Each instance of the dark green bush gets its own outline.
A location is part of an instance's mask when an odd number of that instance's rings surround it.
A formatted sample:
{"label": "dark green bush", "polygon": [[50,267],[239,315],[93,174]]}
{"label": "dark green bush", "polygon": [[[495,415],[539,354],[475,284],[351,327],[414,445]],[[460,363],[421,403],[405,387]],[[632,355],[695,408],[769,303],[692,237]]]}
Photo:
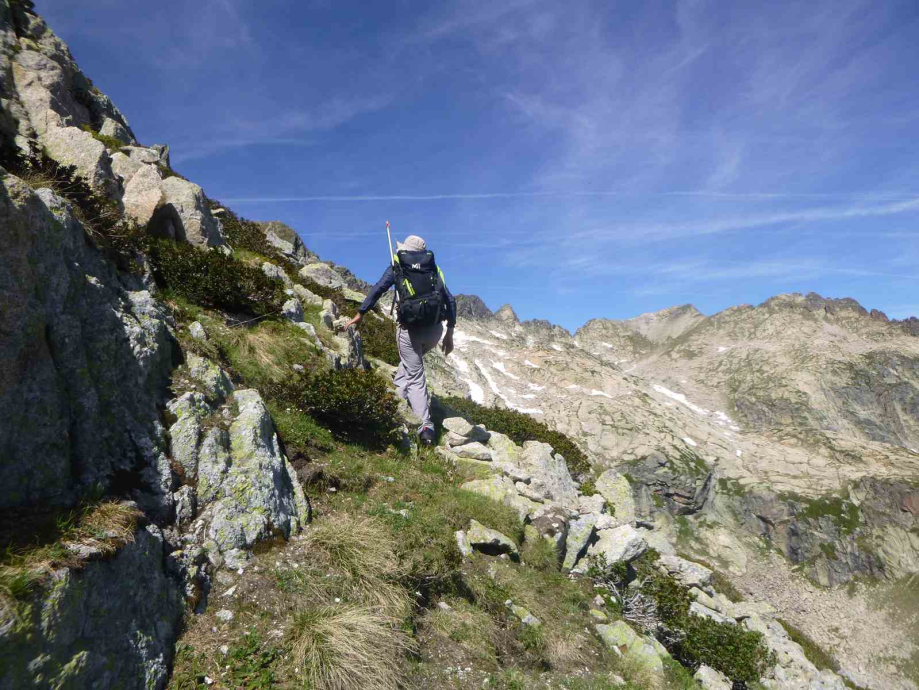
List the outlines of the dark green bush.
{"label": "dark green bush", "polygon": [[279,312],[285,299],[282,283],[263,274],[260,269],[249,266],[215,249],[201,250],[189,244],[166,239],[151,239],[148,244],[148,256],[158,285],[171,289],[194,304],[239,313],[262,315]]}
{"label": "dark green bush", "polygon": [[359,328],[361,335],[365,354],[379,359],[393,366],[398,366],[400,359],[396,339],[395,326],[394,322],[388,320],[382,321],[368,313],[362,320]]}
{"label": "dark green bush", "polygon": [[774,656],[764,644],[760,633],[746,630],[735,624],[718,622],[689,614],[692,599],[689,590],[673,578],[659,572],[655,566],[660,554],[651,549],[630,564],[620,563],[609,565],[601,560],[594,563],[587,573],[601,591],[625,591],[629,584],[637,580],[641,582],[641,592],[653,600],[662,641],[676,660],[694,671],[703,663],[723,673],[733,681],[743,683],[759,680],[775,662]]}
{"label": "dark green bush", "polygon": [[674,657],[688,667],[695,669],[704,664],[719,671],[735,682],[753,682],[759,680],[775,662],[774,655],[765,647],[761,633],[745,630],[733,623],[719,622],[697,616],[687,616],[681,620],[681,628],[686,636],[672,645],[669,650]]}
{"label": "dark green bush", "polygon": [[447,416],[461,416],[471,423],[483,425],[489,430],[505,434],[518,444],[533,440],[550,444],[556,452],[564,456],[569,469],[573,474],[580,474],[591,470],[588,458],[570,438],[562,433],[551,429],[543,423],[527,415],[517,411],[482,406],[469,399],[451,396],[438,399],[441,408],[446,408],[439,413],[438,424]]}
{"label": "dark green bush", "polygon": [[383,379],[370,372],[354,369],[345,369],[340,371],[330,370],[323,371],[307,376],[297,376],[268,386],[270,396],[312,417],[327,426],[340,437],[382,445],[394,440],[400,426],[397,401],[391,391],[391,386]]}
{"label": "dark green bush", "polygon": [[261,255],[274,262],[284,258],[274,246],[270,244],[258,223],[241,218],[233,212],[215,200],[209,200],[209,204],[212,210],[222,207],[226,212],[221,217],[224,235],[229,245],[234,249],[244,249]]}

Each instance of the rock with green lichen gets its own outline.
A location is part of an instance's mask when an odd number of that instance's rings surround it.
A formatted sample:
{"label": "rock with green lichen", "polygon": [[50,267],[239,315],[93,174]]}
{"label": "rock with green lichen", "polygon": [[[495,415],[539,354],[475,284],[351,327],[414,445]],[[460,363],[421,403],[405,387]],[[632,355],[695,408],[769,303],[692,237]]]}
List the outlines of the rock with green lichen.
{"label": "rock with green lichen", "polygon": [[649,639],[641,636],[637,633],[623,621],[617,621],[612,624],[597,624],[595,628],[607,648],[617,651],[640,666],[649,670],[656,674],[663,673],[663,666],[661,655]]}
{"label": "rock with green lichen", "polygon": [[211,502],[202,516],[207,525],[206,535],[222,553],[237,549],[250,549],[257,541],[278,534],[286,538],[297,532],[308,519],[309,508],[296,475],[280,448],[272,419],[259,393],[254,390],[238,390],[233,395],[239,411],[227,434],[212,433],[209,437],[209,459],[205,487],[199,487]]}
{"label": "rock with green lichen", "polygon": [[596,489],[608,505],[615,509],[612,511],[619,523],[635,525],[635,506],[631,486],[626,478],[616,470],[607,470],[598,477],[595,483]]}

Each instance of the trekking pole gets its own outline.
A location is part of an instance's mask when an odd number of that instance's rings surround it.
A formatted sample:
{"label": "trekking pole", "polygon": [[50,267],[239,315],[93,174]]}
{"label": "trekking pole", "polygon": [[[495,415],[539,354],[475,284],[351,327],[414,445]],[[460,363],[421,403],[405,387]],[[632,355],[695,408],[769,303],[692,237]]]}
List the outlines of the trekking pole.
{"label": "trekking pole", "polygon": [[[392,267],[395,271],[395,259],[392,250],[392,245],[389,221],[386,221],[386,228],[387,234],[389,255]],[[395,286],[395,282],[394,280],[393,289],[393,297],[391,305],[390,316],[394,315],[394,310],[398,293]]]}

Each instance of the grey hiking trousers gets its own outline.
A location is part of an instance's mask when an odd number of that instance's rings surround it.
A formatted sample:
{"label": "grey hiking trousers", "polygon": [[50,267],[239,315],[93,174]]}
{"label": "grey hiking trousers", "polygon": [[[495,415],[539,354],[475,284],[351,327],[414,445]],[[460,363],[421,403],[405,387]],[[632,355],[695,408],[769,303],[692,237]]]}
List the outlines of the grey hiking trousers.
{"label": "grey hiking trousers", "polygon": [[443,333],[443,325],[438,323],[432,326],[408,330],[400,326],[397,330],[397,342],[400,359],[400,363],[394,379],[398,394],[407,401],[414,414],[422,420],[422,427],[432,425],[428,398],[423,356],[438,344]]}

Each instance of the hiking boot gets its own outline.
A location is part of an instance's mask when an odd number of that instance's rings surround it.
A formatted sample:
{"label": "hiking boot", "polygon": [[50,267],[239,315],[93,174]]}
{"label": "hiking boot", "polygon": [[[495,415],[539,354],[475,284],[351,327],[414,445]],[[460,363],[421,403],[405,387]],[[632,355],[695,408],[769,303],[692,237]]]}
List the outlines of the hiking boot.
{"label": "hiking boot", "polygon": [[427,427],[423,427],[419,433],[419,437],[422,444],[426,446],[432,446],[434,442],[435,437],[434,428],[425,426]]}

